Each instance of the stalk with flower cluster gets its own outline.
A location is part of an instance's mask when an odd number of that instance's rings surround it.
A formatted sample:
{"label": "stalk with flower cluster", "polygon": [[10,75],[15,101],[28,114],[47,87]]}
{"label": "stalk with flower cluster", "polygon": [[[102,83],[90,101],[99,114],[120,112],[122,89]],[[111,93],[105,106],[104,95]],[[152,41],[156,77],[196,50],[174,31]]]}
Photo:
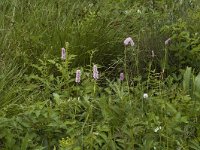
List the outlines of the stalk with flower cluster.
{"label": "stalk with flower cluster", "polygon": [[[124,42],[125,47],[124,54],[124,67],[125,75],[127,83],[128,91],[129,94],[130,95],[129,80],[129,78],[127,68],[127,46],[129,46],[129,45],[133,47],[135,44],[132,39],[133,38],[129,37],[125,39]],[[130,96],[129,96],[129,100],[130,100]]]}
{"label": "stalk with flower cluster", "polygon": [[168,38],[165,42],[165,47],[164,52],[165,50],[164,58],[164,62],[162,70],[162,79],[166,68],[166,65],[168,65],[168,51],[167,47],[171,41],[171,38]]}
{"label": "stalk with flower cluster", "polygon": [[78,90],[79,92],[78,84],[80,84],[81,80],[81,70],[76,70],[76,76],[75,81],[77,84],[77,86],[76,91],[77,89],[76,93],[77,91],[77,97],[78,95]]}
{"label": "stalk with flower cluster", "polygon": [[95,81],[94,86],[94,96],[96,92],[96,82],[99,78],[99,73],[97,67],[97,65],[94,65],[93,68],[93,77]]}
{"label": "stalk with flower cluster", "polygon": [[79,70],[76,71],[76,76],[75,81],[76,83],[80,83],[81,77],[81,71]]}
{"label": "stalk with flower cluster", "polygon": [[69,77],[69,69],[68,71],[69,67],[69,55],[68,57],[69,43],[67,42],[66,41],[65,48],[61,48],[61,59],[63,62],[62,63],[64,68],[61,70],[64,78],[65,78],[66,81],[68,81]]}

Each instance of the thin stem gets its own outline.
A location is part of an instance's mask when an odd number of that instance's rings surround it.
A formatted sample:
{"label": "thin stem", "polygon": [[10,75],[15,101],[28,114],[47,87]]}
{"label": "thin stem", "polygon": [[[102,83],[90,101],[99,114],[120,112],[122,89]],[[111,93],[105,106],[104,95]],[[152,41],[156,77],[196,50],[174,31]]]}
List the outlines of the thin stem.
{"label": "thin stem", "polygon": [[127,63],[126,65],[127,59],[127,47],[125,47],[124,54],[124,65],[125,75],[127,83],[128,92],[129,96],[129,102],[130,100],[130,93],[129,82],[129,78],[127,70]]}
{"label": "thin stem", "polygon": [[168,57],[167,59],[168,51],[166,47],[165,48],[164,61],[163,72],[164,74],[167,64],[168,66]]}
{"label": "thin stem", "polygon": [[136,49],[136,54],[135,58],[136,68],[137,75],[139,76],[139,58],[137,57],[139,57],[138,53],[138,49]]}
{"label": "thin stem", "polygon": [[94,90],[94,98],[96,94],[96,79],[94,82],[93,92]]}

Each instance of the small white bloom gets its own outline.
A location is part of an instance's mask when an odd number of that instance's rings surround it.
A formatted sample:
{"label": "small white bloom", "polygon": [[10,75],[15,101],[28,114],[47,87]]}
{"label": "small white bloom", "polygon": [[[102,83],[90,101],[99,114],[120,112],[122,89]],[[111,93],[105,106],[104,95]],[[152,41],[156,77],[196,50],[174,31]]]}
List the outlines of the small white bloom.
{"label": "small white bloom", "polygon": [[161,130],[162,127],[160,125],[158,128],[157,126],[154,130],[154,132],[159,132],[157,131]]}
{"label": "small white bloom", "polygon": [[171,39],[172,38],[168,38],[165,42],[165,45],[168,45],[170,43]]}
{"label": "small white bloom", "polygon": [[141,14],[142,13],[140,9],[139,10],[138,8],[137,13]]}
{"label": "small white bloom", "polygon": [[132,46],[136,45],[135,44],[132,39],[133,38],[129,37],[124,40],[124,45],[127,46],[130,44]]}
{"label": "small white bloom", "polygon": [[143,96],[144,99],[147,99],[148,98],[148,94],[146,93],[144,93]]}

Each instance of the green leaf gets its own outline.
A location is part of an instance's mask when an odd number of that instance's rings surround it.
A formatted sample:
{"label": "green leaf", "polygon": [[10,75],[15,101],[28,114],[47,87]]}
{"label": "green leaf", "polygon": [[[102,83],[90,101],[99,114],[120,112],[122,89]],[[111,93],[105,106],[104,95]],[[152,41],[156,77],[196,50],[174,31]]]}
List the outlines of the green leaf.
{"label": "green leaf", "polygon": [[194,84],[195,90],[194,90],[196,97],[197,95],[200,99],[200,72],[195,78]]}
{"label": "green leaf", "polygon": [[200,144],[198,140],[192,140],[191,142],[190,140],[189,147],[193,149],[191,150],[200,150]]}
{"label": "green leaf", "polygon": [[187,67],[183,77],[183,89],[188,92],[190,89],[191,75],[192,68],[191,67]]}
{"label": "green leaf", "polygon": [[22,140],[21,149],[22,150],[27,150],[29,142],[29,134],[27,132],[25,136]]}
{"label": "green leaf", "polygon": [[174,107],[174,106],[169,103],[167,103],[167,107],[170,112],[176,114],[177,112],[177,111]]}

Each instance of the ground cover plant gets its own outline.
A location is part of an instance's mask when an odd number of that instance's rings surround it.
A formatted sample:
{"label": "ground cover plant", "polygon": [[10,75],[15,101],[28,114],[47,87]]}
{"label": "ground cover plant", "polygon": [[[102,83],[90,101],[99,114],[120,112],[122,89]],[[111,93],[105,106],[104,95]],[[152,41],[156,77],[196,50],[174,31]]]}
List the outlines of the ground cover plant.
{"label": "ground cover plant", "polygon": [[200,6],[198,0],[152,0],[148,1],[138,0],[134,1],[128,0],[84,0],[80,1],[66,0],[55,1],[51,0],[1,0],[0,5],[0,83],[0,150],[26,150],[30,149],[45,150],[76,150],[89,149],[126,150],[139,149],[150,150],[157,149],[200,150],[200,145],[200,38],[199,34],[200,28]]}

